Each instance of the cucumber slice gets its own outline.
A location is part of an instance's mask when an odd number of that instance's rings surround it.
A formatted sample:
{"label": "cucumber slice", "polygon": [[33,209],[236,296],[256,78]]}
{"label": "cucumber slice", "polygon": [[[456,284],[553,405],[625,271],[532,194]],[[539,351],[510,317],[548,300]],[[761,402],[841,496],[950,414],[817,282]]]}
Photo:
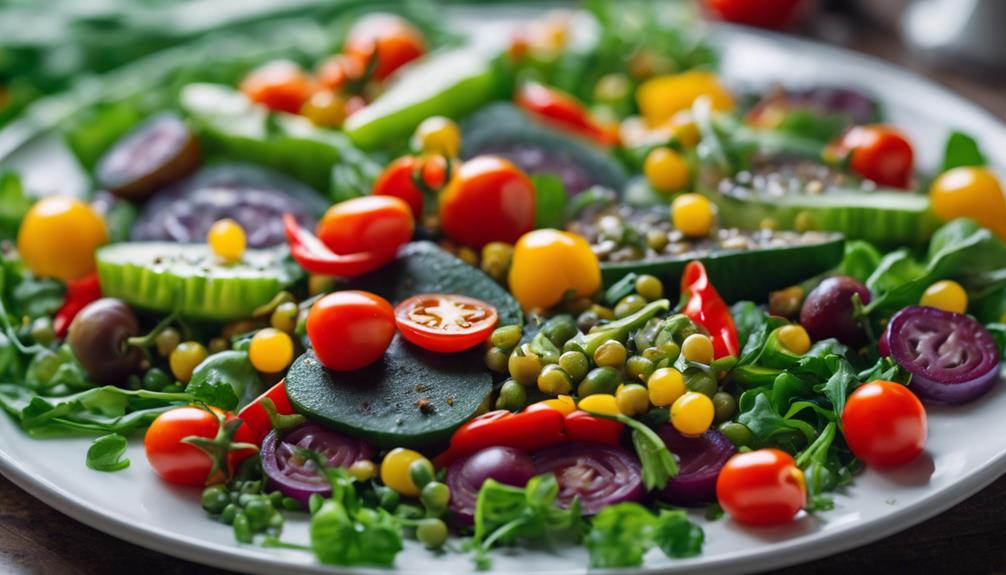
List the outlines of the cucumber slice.
{"label": "cucumber slice", "polygon": [[363,438],[382,448],[403,447],[423,448],[447,441],[454,430],[472,417],[491,391],[492,377],[485,368],[478,350],[455,354],[444,354],[425,351],[396,336],[381,361],[360,370],[348,372],[336,372],[325,369],[310,350],[293,363],[286,376],[286,390],[293,407],[308,417],[357,437]]}
{"label": "cucumber slice", "polygon": [[182,244],[163,242],[133,242],[107,245],[97,251],[97,267],[103,295],[121,299],[139,308],[166,313],[177,311],[184,317],[193,319],[225,321],[249,317],[256,308],[267,303],[277,294],[301,276],[299,269],[286,258],[286,248],[262,250],[247,250],[239,264],[222,265],[206,244]]}

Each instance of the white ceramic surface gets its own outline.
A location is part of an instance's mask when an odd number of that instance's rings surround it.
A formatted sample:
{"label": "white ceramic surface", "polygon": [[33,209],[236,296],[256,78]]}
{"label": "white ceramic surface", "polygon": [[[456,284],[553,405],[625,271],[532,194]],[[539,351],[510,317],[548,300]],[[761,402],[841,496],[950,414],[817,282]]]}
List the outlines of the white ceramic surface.
{"label": "white ceramic surface", "polygon": [[[706,532],[707,541],[703,555],[689,560],[669,560],[656,550],[649,554],[644,567],[631,573],[683,572],[696,573],[724,573],[758,571],[804,561],[849,549],[906,528],[951,507],[1006,472],[1006,392],[1001,385],[975,404],[959,408],[930,408],[930,437],[925,456],[906,468],[884,473],[868,470],[837,500],[835,509],[816,517],[806,516],[786,527],[748,530],[727,519],[708,524],[696,513]],[[170,486],[157,479],[145,461],[141,443],[134,442],[127,453],[133,464],[124,472],[105,474],[89,470],[83,462],[89,439],[35,441],[26,437],[9,418],[0,416],[0,472],[38,498],[74,518],[123,539],[172,555],[235,570],[259,573],[387,573],[381,570],[323,568],[307,553],[236,545],[230,528],[208,520],[198,505],[198,491]],[[866,57],[804,41],[719,26],[713,32],[723,47],[723,70],[733,81],[758,85],[774,80],[790,84],[838,83],[862,86],[881,97],[890,119],[910,132],[926,167],[936,164],[948,129],[959,128],[974,134],[1002,169],[1006,147],[1006,127],[989,114],[938,86],[897,68]],[[494,554],[495,572],[552,573],[581,573],[586,571],[586,555],[582,549],[563,549],[553,553],[518,550]],[[466,572],[472,568],[469,556],[458,554],[436,556],[411,542],[397,560],[398,571],[414,573]],[[307,542],[307,524],[303,517],[289,520],[283,538],[298,543]],[[39,161],[13,162],[35,171],[35,181],[50,183]]]}

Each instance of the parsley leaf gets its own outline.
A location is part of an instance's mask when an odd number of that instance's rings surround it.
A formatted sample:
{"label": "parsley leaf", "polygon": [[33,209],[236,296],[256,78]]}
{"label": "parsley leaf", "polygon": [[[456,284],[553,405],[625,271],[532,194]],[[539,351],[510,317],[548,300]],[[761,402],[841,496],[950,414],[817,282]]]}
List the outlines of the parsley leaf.
{"label": "parsley leaf", "polygon": [[130,466],[130,459],[122,457],[128,447],[128,443],[125,437],[117,433],[111,433],[95,439],[86,454],[86,465],[93,470],[105,472],[112,472],[122,470]]}

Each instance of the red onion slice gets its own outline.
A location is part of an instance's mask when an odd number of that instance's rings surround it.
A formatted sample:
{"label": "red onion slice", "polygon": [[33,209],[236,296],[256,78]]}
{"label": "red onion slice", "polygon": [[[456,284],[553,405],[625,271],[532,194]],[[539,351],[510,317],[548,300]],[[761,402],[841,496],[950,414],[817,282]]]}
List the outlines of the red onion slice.
{"label": "red onion slice", "polygon": [[645,495],[642,479],[641,465],[634,455],[620,447],[599,444],[575,442],[551,447],[534,453],[535,474],[554,473],[559,486],[557,504],[567,508],[575,498],[579,496],[584,514],[591,515],[612,504],[628,501],[637,501]]}
{"label": "red onion slice", "polygon": [[910,306],[899,311],[889,321],[878,347],[881,355],[888,355],[913,375],[909,387],[921,400],[958,404],[973,400],[988,391],[998,380],[1000,353],[994,338],[980,323],[971,317],[930,307]]}
{"label": "red onion slice", "polygon": [[490,478],[502,483],[522,488],[535,474],[534,464],[529,456],[522,451],[511,447],[495,446],[483,449],[465,458],[456,461],[447,469],[446,482],[451,491],[450,506],[454,517],[459,523],[469,525],[473,523],[478,493],[483,483]]}
{"label": "red onion slice", "polygon": [[280,435],[274,429],[262,440],[261,457],[263,470],[271,485],[286,495],[306,504],[311,494],[317,493],[327,497],[332,491],[327,479],[319,473],[314,461],[301,457],[297,452],[299,448],[319,452],[331,467],[348,467],[358,461],[373,458],[373,448],[366,442],[340,434],[315,423],[306,423]]}
{"label": "red onion slice", "polygon": [[679,474],[672,478],[664,488],[656,493],[657,498],[669,504],[683,506],[701,506],[716,501],[716,481],[721,470],[727,460],[736,453],[734,445],[722,434],[712,428],[699,437],[686,437],[669,424],[665,424],[656,431],[670,451],[678,457]]}

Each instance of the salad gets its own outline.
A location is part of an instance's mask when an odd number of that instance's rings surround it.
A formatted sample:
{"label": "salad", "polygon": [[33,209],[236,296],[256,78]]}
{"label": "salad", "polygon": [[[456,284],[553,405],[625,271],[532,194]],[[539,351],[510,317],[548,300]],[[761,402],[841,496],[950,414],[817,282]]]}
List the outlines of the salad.
{"label": "salad", "polygon": [[[75,105],[58,126],[92,184],[87,196],[31,194],[15,171],[0,175],[0,375],[0,406],[32,438],[95,437],[83,459],[94,472],[119,472],[130,437],[142,440],[150,469],[167,483],[192,486],[191,500],[243,544],[300,549],[325,564],[392,566],[409,537],[436,553],[468,553],[478,569],[491,569],[493,548],[583,545],[594,568],[639,566],[652,548],[674,559],[700,555],[705,537],[694,512],[752,527],[780,525],[826,511],[865,466],[886,470],[913,462],[927,447],[927,406],[977,403],[998,381],[1006,327],[1006,195],[974,138],[950,133],[940,171],[928,174],[915,164],[913,144],[867,93],[847,86],[733,87],[716,73],[716,54],[689,13],[652,4],[592,2],[588,13],[549,12],[505,38],[479,38],[446,28],[424,4],[345,3],[308,19],[281,20],[243,36],[201,37],[185,48],[205,59],[159,53],[109,78],[99,91],[59,97]],[[284,521],[296,513],[310,520],[310,544],[303,547],[283,539]]]}

